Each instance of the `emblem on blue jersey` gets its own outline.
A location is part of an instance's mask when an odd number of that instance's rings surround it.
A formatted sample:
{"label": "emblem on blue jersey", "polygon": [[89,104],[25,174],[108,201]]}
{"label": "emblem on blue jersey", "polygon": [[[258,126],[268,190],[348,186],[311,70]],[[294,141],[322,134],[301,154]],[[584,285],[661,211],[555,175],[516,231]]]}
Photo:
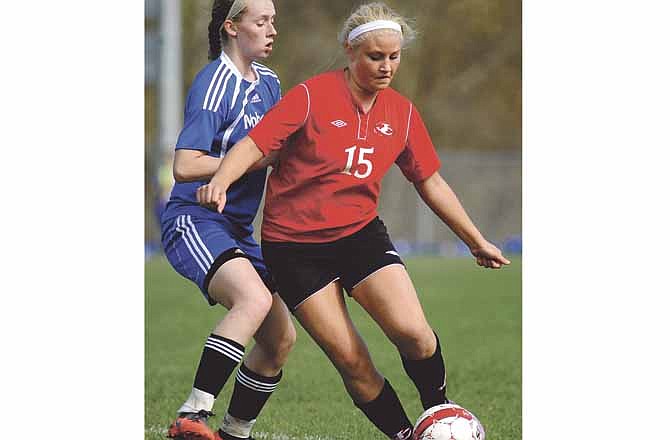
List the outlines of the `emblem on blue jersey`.
{"label": "emblem on blue jersey", "polygon": [[393,131],[393,130],[389,124],[387,123],[379,122],[375,127],[375,132],[388,136],[392,135]]}
{"label": "emblem on blue jersey", "polygon": [[254,112],[254,115],[249,115],[245,114],[244,117],[244,126],[245,130],[249,130],[257,125],[259,121],[263,118],[264,115],[259,115],[258,112]]}
{"label": "emblem on blue jersey", "polygon": [[251,99],[250,103],[252,104],[261,102],[261,99],[258,93],[256,93]]}

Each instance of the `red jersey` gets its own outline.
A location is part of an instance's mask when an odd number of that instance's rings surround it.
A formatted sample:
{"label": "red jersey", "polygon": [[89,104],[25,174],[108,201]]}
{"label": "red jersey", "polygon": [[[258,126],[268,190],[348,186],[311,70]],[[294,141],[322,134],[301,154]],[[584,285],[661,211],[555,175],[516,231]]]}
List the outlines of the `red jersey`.
{"label": "red jersey", "polygon": [[377,216],[377,206],[383,176],[395,162],[409,181],[416,182],[426,179],[439,170],[440,162],[429,135],[418,112],[410,101],[391,88],[380,91],[371,109],[366,113],[357,105],[347,85],[343,69],[318,75],[291,89],[248,134],[264,154],[280,149],[279,162],[268,178],[261,238],[268,241],[291,242],[329,242],[348,236],[359,230]]}

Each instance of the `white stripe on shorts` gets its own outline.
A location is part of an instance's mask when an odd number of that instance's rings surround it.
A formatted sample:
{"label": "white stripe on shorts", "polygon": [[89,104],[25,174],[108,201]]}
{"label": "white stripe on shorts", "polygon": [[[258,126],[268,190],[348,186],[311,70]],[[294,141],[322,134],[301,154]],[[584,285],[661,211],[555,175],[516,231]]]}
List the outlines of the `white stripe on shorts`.
{"label": "white stripe on shorts", "polygon": [[[181,218],[181,226],[185,232],[186,236],[201,259],[201,260],[208,271],[210,267],[212,262],[211,255],[204,246],[202,242],[197,234],[193,225],[192,222],[188,221],[190,216],[182,215]],[[198,241],[197,243],[194,237],[198,237]],[[199,246],[198,242],[203,245],[203,247]],[[205,254],[202,254],[204,250]],[[195,234],[192,232],[195,231]]]}
{"label": "white stripe on shorts", "polygon": [[241,369],[238,369],[237,378],[236,376],[237,381],[248,388],[259,392],[270,393],[274,391],[279,383],[269,384],[258,381],[250,377],[242,372]]}
{"label": "white stripe on shorts", "polygon": [[[194,259],[201,268],[203,272],[207,273],[207,268],[203,264],[203,263],[198,256],[196,252],[191,245],[187,236],[187,232],[185,228],[181,224],[180,220],[184,220],[182,219],[183,215],[177,218],[175,223],[176,229],[181,235],[181,236]],[[204,257],[203,258],[204,261]]]}
{"label": "white stripe on shorts", "polygon": [[390,263],[372,272],[362,279],[351,288],[352,291],[358,286],[370,277],[377,273],[378,272],[386,268],[393,266],[399,266],[404,267],[404,265],[400,263]]}
{"label": "white stripe on shorts", "polygon": [[204,243],[201,239],[194,224],[193,223],[190,215],[186,215],[186,219],[190,226],[198,242],[202,247],[202,248],[208,257],[210,262],[210,264],[214,262],[212,255],[207,248]]}

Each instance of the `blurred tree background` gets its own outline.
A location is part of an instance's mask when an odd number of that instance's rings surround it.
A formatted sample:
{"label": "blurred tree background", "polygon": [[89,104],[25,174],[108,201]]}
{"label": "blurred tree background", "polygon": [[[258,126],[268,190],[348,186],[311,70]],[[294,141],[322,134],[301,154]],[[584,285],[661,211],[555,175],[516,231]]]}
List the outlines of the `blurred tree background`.
{"label": "blurred tree background", "polygon": [[[418,33],[417,40],[403,52],[401,66],[392,86],[417,104],[438,150],[485,152],[521,152],[522,88],[522,6],[520,0],[419,0],[413,1],[387,0],[387,4],[412,21]],[[276,22],[279,34],[271,58],[263,62],[280,74],[284,93],[300,82],[320,72],[343,67],[346,62],[336,37],[344,20],[361,2],[333,0],[275,0],[277,15]],[[210,19],[212,0],[181,0],[183,78],[182,95],[186,93],[194,76],[208,61],[207,25]],[[158,135],[158,91],[148,83],[145,94],[146,112],[147,172],[155,168],[156,153],[166,146],[156,146]],[[148,15],[146,22],[147,29],[157,29],[158,23]],[[147,186],[155,185],[157,180],[148,176]],[[147,233],[151,235],[154,228],[148,224]],[[147,11],[154,2],[147,0]]]}

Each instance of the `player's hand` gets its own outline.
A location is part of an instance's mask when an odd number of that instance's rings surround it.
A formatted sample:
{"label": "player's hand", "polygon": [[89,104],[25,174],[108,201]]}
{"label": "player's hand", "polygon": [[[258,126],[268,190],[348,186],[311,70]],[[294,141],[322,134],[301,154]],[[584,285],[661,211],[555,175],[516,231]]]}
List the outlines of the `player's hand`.
{"label": "player's hand", "polygon": [[510,264],[511,262],[503,256],[501,251],[494,245],[488,242],[484,242],[484,243],[471,249],[471,253],[475,256],[478,265],[487,268],[499,269],[504,265]]}
{"label": "player's hand", "polygon": [[226,201],[226,192],[227,188],[225,188],[221,185],[211,180],[210,183],[200,186],[197,190],[196,195],[199,204],[210,209],[215,210],[220,213],[222,213],[224,209]]}

